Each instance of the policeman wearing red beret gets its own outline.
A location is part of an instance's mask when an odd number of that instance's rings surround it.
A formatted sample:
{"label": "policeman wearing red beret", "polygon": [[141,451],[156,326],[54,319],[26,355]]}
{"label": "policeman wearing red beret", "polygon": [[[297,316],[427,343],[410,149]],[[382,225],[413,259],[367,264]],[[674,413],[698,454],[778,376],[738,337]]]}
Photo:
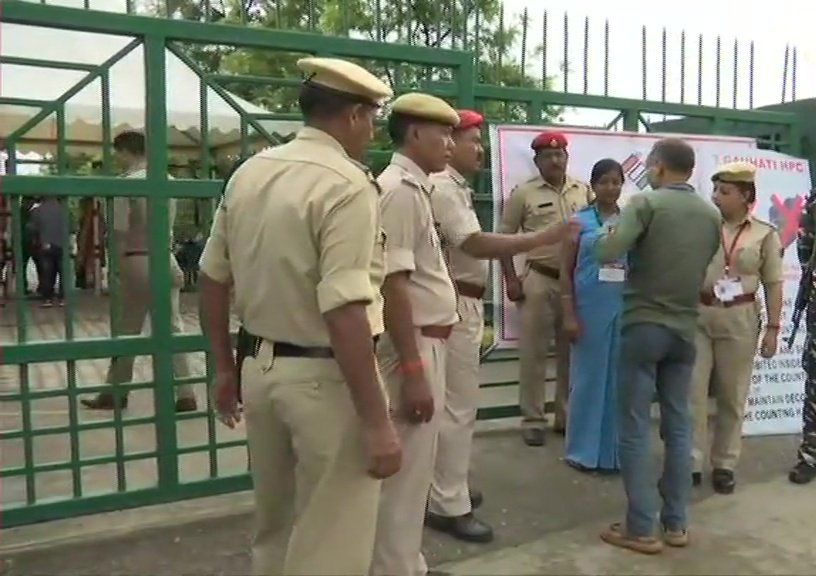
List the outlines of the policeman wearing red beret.
{"label": "policeman wearing red beret", "polygon": [[[525,269],[521,276],[517,274],[512,258],[503,258],[501,262],[508,298],[518,304],[521,322],[520,349],[519,402],[522,414],[522,433],[525,444],[539,446],[544,444],[544,429],[546,422],[544,408],[549,343],[554,339],[556,344],[557,380],[555,397],[556,409],[554,429],[563,434],[566,426],[566,410],[569,385],[569,343],[562,329],[562,311],[559,278],[561,248],[560,243],[535,249],[527,252]],[[592,192],[588,184],[567,175],[568,155],[568,140],[562,132],[545,130],[532,140],[533,159],[539,174],[515,188],[505,206],[499,231],[504,233],[531,232],[549,229],[568,221],[573,214],[587,205],[592,200]]]}
{"label": "policeman wearing red beret", "polygon": [[434,217],[446,254],[450,273],[458,293],[458,311],[461,321],[455,325],[447,342],[445,406],[439,408],[440,425],[434,476],[429,498],[426,524],[463,540],[474,542],[488,542],[494,537],[491,527],[473,515],[472,509],[481,503],[482,495],[468,488],[468,474],[472,437],[478,405],[478,387],[479,353],[483,329],[483,297],[488,277],[487,260],[529,251],[561,240],[563,226],[525,234],[498,234],[483,232],[473,206],[473,192],[470,183],[482,169],[484,153],[481,134],[484,118],[477,111],[459,110],[460,123],[453,133],[454,147],[448,169],[431,177],[434,187],[431,200]]}

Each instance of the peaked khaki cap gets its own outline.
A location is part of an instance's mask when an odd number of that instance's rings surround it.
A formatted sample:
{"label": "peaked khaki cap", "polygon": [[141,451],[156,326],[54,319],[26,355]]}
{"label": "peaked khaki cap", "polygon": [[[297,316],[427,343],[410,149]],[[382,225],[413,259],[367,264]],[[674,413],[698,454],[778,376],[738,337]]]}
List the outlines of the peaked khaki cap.
{"label": "peaked khaki cap", "polygon": [[420,93],[409,93],[398,97],[392,104],[392,112],[403,114],[456,127],[460,124],[460,118],[455,109],[442,99],[428,94]]}
{"label": "peaked khaki cap", "polygon": [[393,96],[393,92],[389,86],[372,74],[357,64],[342,59],[318,57],[306,57],[297,61],[297,67],[307,75],[306,81],[342,93],[363,98],[378,106]]}
{"label": "peaked khaki cap", "polygon": [[751,183],[755,182],[756,167],[749,162],[739,161],[724,164],[718,167],[716,172],[712,177],[712,181],[731,182],[740,182]]}

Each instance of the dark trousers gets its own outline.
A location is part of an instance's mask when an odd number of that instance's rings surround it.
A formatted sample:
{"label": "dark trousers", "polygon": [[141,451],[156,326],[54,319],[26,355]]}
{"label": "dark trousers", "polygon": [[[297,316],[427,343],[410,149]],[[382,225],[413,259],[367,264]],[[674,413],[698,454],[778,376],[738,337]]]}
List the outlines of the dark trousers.
{"label": "dark trousers", "polygon": [[798,453],[799,461],[812,467],[816,467],[816,304],[812,304],[808,307],[807,314],[808,333],[803,358],[803,367],[806,373],[805,396],[803,403],[803,437]]}
{"label": "dark trousers", "polygon": [[59,275],[59,290],[57,294],[57,298],[63,298],[64,290],[64,281],[62,264],[63,252],[62,247],[51,245],[41,251],[41,255],[42,279],[43,284],[41,294],[45,300],[50,300],[54,298],[57,285],[57,278]]}

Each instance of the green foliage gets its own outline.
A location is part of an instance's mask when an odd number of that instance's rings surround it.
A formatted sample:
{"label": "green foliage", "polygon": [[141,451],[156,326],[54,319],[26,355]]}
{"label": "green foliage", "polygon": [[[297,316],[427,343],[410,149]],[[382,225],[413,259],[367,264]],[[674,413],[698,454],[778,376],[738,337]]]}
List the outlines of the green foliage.
{"label": "green foliage", "polygon": [[[476,59],[478,81],[486,84],[523,87],[547,87],[549,82],[530,76],[522,67],[518,55],[522,50],[528,54],[536,52],[520,42],[525,24],[521,15],[506,19],[500,0],[414,0],[410,2],[399,0],[225,0],[221,3],[210,0],[152,0],[154,14],[205,21],[304,31],[384,42],[471,51]],[[221,46],[185,46],[185,50],[205,71],[286,79],[300,77],[294,62],[303,55],[259,50],[242,50]],[[413,90],[432,90],[432,81],[452,81],[451,71],[447,70],[372,60],[360,63],[388,80],[398,93]],[[244,98],[273,112],[287,113],[296,112],[296,89],[232,83],[224,87]],[[499,121],[521,122],[526,120],[526,110],[517,106],[509,106],[502,102],[479,102],[478,106],[489,118]],[[553,117],[560,113],[559,108],[545,109],[545,116]]]}

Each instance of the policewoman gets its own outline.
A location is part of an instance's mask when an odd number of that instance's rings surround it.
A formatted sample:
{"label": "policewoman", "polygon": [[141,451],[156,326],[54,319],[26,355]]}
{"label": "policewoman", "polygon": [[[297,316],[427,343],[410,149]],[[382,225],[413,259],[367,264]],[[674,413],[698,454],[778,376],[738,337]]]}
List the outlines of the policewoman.
{"label": "policewoman", "polygon": [[[750,212],[756,198],[755,178],[756,170],[752,164],[744,162],[723,164],[712,177],[714,185],[713,200],[722,215],[721,246],[709,266],[701,295],[701,310],[696,337],[696,361],[693,374],[694,452],[694,484],[700,484],[709,441],[708,398],[709,386],[713,388],[717,409],[712,423],[713,437],[710,447],[711,480],[715,492],[730,495],[736,484],[734,472],[740,455],[743,417],[758,341],[761,336],[760,354],[768,359],[776,353],[782,303],[783,266],[781,241],[776,230],[772,225],[753,216]],[[758,292],[761,286],[764,293],[766,323],[762,327]]]}

